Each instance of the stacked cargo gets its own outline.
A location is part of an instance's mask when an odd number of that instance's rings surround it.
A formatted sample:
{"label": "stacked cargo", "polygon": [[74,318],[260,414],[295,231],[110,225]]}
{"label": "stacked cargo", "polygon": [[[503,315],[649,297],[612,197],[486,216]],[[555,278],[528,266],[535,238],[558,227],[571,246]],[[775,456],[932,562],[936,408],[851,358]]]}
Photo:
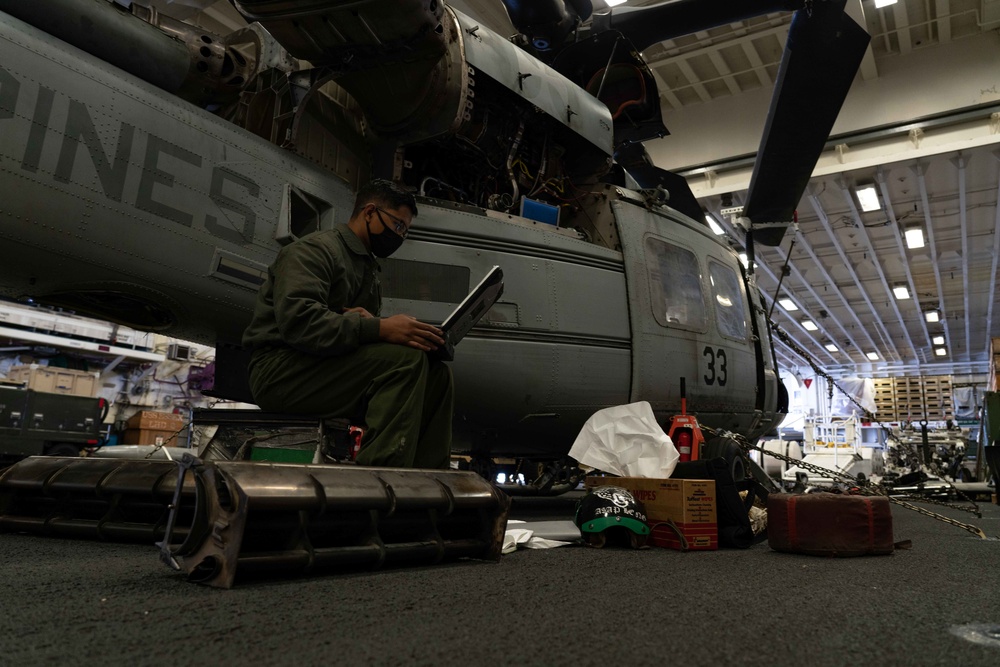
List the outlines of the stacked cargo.
{"label": "stacked cargo", "polygon": [[922,378],[895,378],[896,414],[896,420],[919,420],[925,418],[922,391]]}
{"label": "stacked cargo", "polygon": [[927,415],[927,419],[939,421],[953,418],[954,413],[951,380],[949,376],[932,376],[924,378],[924,403]]}
{"label": "stacked cargo", "polygon": [[894,382],[892,378],[876,378],[874,381],[874,398],[876,409],[876,414],[880,419],[887,418],[887,415],[896,415],[895,393]]}
{"label": "stacked cargo", "polygon": [[[953,418],[954,413],[951,380],[951,376],[926,376],[905,378],[876,378],[874,382],[876,417],[882,422],[905,421],[944,421]],[[1000,339],[998,339],[998,350],[1000,350]]]}

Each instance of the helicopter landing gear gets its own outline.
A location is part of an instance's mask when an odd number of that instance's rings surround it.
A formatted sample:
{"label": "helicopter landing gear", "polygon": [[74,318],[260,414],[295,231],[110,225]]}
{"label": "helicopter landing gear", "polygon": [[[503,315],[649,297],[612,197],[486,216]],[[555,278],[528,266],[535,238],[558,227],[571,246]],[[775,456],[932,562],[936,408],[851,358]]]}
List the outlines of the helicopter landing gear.
{"label": "helicopter landing gear", "polygon": [[727,467],[735,483],[747,479],[747,469],[742,450],[734,439],[725,437],[714,437],[705,442],[702,449],[701,458],[705,459],[722,458],[726,460]]}
{"label": "helicopter landing gear", "polygon": [[555,460],[507,459],[495,459],[478,456],[469,460],[469,468],[493,483],[498,488],[510,495],[523,496],[551,496],[560,495],[578,487],[586,475],[573,460],[567,457]]}

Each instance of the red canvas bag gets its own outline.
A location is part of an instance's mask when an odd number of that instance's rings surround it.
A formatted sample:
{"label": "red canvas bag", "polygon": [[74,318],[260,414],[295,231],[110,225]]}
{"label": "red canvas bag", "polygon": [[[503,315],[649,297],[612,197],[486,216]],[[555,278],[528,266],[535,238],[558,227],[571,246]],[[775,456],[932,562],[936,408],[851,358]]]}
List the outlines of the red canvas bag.
{"label": "red canvas bag", "polygon": [[768,498],[768,541],[771,548],[778,551],[811,555],[839,557],[890,554],[894,549],[891,508],[888,498],[876,496],[844,495],[825,493],[800,494],[771,493]]}

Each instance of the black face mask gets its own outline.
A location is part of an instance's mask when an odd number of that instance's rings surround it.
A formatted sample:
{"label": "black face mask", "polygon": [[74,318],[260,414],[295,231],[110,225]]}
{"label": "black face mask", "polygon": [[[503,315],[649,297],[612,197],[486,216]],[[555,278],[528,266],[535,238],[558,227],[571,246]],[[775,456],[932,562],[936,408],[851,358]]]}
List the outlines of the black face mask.
{"label": "black face mask", "polygon": [[376,235],[371,232],[369,219],[366,224],[371,251],[374,256],[381,258],[386,258],[393,254],[402,244],[404,240],[403,237],[391,230],[383,223],[383,228],[382,232]]}

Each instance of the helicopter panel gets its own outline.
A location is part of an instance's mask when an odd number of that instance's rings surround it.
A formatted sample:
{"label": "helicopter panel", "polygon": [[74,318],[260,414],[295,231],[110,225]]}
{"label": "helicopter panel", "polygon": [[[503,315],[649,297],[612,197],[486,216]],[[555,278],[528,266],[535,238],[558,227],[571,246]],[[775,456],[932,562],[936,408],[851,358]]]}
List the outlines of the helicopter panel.
{"label": "helicopter panel", "polygon": [[683,377],[689,410],[710,426],[745,432],[759,419],[756,354],[749,335],[749,308],[736,254],[720,244],[707,233],[665,209],[655,212],[625,199],[611,204],[619,227],[627,269],[633,344],[632,400],[648,400],[658,418],[665,422],[679,411]]}
{"label": "helicopter panel", "polygon": [[7,264],[2,294],[15,298],[29,294],[51,303],[148,330],[169,330],[173,335],[213,345],[218,337],[237,341],[250,314],[257,285],[276,251],[275,238],[280,222],[296,227],[295,200],[311,201],[318,225],[332,224],[336,211],[350,210],[353,195],[345,183],[318,170],[304,160],[168,94],[9,16],[0,15],[0,156],[3,162],[3,190],[19,194],[5,201],[5,213],[17,223],[0,226]]}
{"label": "helicopter panel", "polygon": [[[459,345],[452,367],[457,387],[454,449],[459,452],[488,453],[493,450],[517,456],[550,456],[563,445],[567,448],[586,419],[600,408],[628,401],[631,372],[631,343],[624,270],[621,253],[580,241],[567,231],[514,216],[497,217],[421,202],[409,241],[388,261],[383,276],[384,313],[406,312],[426,321],[439,321],[494,263],[505,268],[504,296]],[[463,284],[449,288],[441,277],[442,267]]]}
{"label": "helicopter panel", "polygon": [[452,9],[461,27],[465,41],[465,55],[469,63],[508,89],[558,121],[573,133],[582,137],[609,156],[613,153],[612,118],[608,107],[558,72],[460,12]]}

